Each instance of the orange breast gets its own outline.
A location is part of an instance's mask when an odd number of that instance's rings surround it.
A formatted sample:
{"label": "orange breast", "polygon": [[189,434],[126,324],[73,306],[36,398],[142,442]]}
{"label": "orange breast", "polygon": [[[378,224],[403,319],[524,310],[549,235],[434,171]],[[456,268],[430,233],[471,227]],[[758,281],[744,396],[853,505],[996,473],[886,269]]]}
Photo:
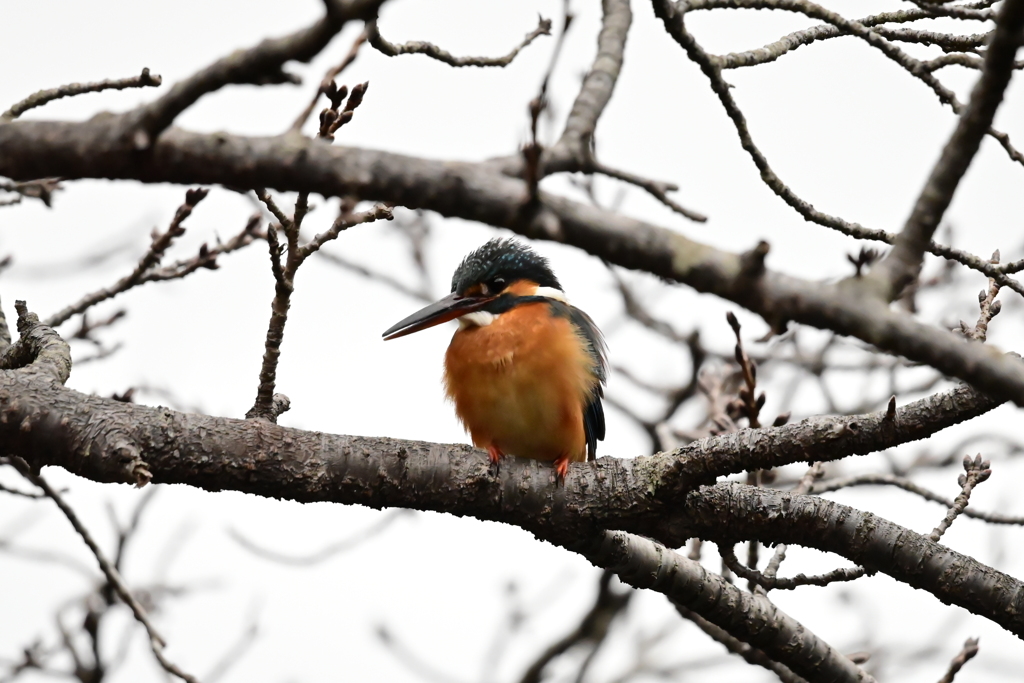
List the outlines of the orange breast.
{"label": "orange breast", "polygon": [[585,461],[587,456],[583,420],[583,407],[597,383],[587,345],[566,318],[552,316],[547,303],[539,302],[519,306],[498,316],[490,325],[461,329],[455,333],[445,357],[445,388],[458,416],[478,448],[495,446],[504,453],[549,461],[564,458],[574,461]]}

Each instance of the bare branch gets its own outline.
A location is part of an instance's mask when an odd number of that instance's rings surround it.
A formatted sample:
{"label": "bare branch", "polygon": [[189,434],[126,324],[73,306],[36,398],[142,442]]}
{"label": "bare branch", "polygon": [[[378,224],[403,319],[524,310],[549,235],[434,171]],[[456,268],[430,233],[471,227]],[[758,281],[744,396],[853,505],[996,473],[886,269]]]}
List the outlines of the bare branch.
{"label": "bare branch", "polygon": [[[132,150],[111,150],[109,145],[124,125],[123,117],[97,117],[82,123],[20,121],[0,127],[0,175],[36,177],[59,175],[63,177],[143,178],[148,182],[175,182],[186,176],[191,180],[240,187],[274,187],[333,196],[353,195],[505,227],[534,239],[558,239],[622,267],[637,269],[734,301],[765,318],[778,331],[791,320],[853,336],[879,348],[969,382],[987,392],[1024,404],[1024,363],[919,322],[871,297],[857,282],[819,283],[788,277],[767,268],[753,280],[744,269],[742,257],[688,239],[674,231],[540,191],[540,206],[524,220],[523,198],[529,195],[523,181],[500,174],[491,165],[434,161],[376,151],[325,145],[322,141],[197,134],[175,128],[164,133],[142,166]],[[296,154],[302,155],[303,164],[290,163]]]}
{"label": "bare branch", "polygon": [[[902,476],[883,474],[865,474],[851,477],[824,481],[813,486],[809,492],[816,494],[821,494],[856,486],[886,485],[896,487],[915,494],[929,501],[937,503],[951,509],[955,506],[955,500],[944,497],[925,488]],[[992,524],[1011,525],[1024,525],[1024,516],[1012,516],[995,513],[981,512],[968,507],[962,511],[965,516],[975,518]]]}
{"label": "bare branch", "polygon": [[343,231],[356,225],[381,220],[393,220],[392,207],[384,204],[378,204],[369,210],[357,214],[343,213],[335,220],[330,229],[317,235],[299,249],[297,256],[298,263],[301,264],[308,256],[317,251],[327,242],[337,238]]}
{"label": "bare branch", "polygon": [[782,579],[764,574],[740,562],[736,556],[734,549],[729,546],[720,547],[720,553],[726,566],[739,576],[767,590],[791,590],[801,586],[826,586],[832,583],[852,581],[862,577],[869,572],[863,567],[839,568],[822,575],[808,576],[802,573],[790,578]]}
{"label": "bare branch", "polygon": [[151,75],[148,68],[143,68],[140,75],[116,80],[107,80],[89,83],[73,83],[56,88],[39,91],[19,102],[0,115],[0,124],[15,120],[25,112],[31,109],[42,106],[54,100],[86,93],[140,87],[156,87],[161,85],[163,79],[158,75]]}
{"label": "bare branch", "polygon": [[589,641],[593,643],[594,651],[603,642],[614,619],[626,609],[633,594],[632,591],[617,592],[611,588],[611,580],[616,575],[607,569],[602,575],[594,603],[576,627],[569,633],[548,647],[527,669],[521,678],[519,683],[540,683],[544,671],[548,664],[577,644]]}
{"label": "bare branch", "polygon": [[369,18],[375,14],[383,0],[327,0],[325,16],[309,27],[285,37],[265,40],[255,47],[229,55],[173,86],[169,92],[153,102],[131,113],[132,123],[128,140],[137,151],[150,148],[160,134],[170,126],[175,118],[203,96],[231,84],[276,84],[297,82],[297,78],[283,70],[285,63],[291,61],[308,62],[319,53],[349,20]]}
{"label": "bare branch", "polygon": [[364,28],[352,43],[348,52],[341,62],[326,73],[313,97],[305,109],[295,120],[289,130],[290,133],[298,134],[314,110],[319,98],[334,81],[356,58],[362,45],[366,42],[368,31]]}
{"label": "bare branch", "polygon": [[982,139],[989,130],[1012,74],[1016,52],[1021,43],[1021,31],[1024,26],[1024,0],[1005,0],[999,12],[994,33],[986,51],[982,73],[972,92],[970,101],[919,196],[914,208],[892,249],[874,270],[888,288],[889,298],[895,298],[903,288],[915,279],[919,273],[925,252],[962,178],[978,150]]}
{"label": "bare branch", "polygon": [[22,197],[35,198],[43,202],[48,208],[52,206],[52,197],[54,192],[63,189],[58,178],[45,178],[20,182],[11,182],[0,179],[0,191],[15,193],[17,202],[8,200],[7,205],[18,203]]}
{"label": "bare branch", "polygon": [[578,160],[586,159],[589,155],[598,120],[610,100],[622,67],[624,50],[629,28],[632,22],[632,14],[628,0],[602,0],[603,15],[601,32],[598,37],[597,55],[573,104],[560,139],[555,147],[555,154],[567,153]]}
{"label": "bare branch", "polygon": [[987,480],[991,475],[990,463],[979,454],[973,459],[965,455],[963,462],[965,473],[960,475],[958,482],[961,487],[961,492],[950,507],[944,519],[927,537],[932,541],[937,543],[959,515],[963,513],[969,502],[969,498],[975,486]]}
{"label": "bare branch", "polygon": [[979,649],[977,638],[968,638],[965,642],[963,647],[951,662],[947,671],[938,683],[953,683],[956,675],[964,665],[978,653]]}
{"label": "bare branch", "polygon": [[[19,300],[14,303],[18,315],[17,328],[20,336],[17,342],[6,346],[0,358],[0,370],[17,370],[23,374],[42,375],[63,385],[70,376],[71,366],[70,348],[66,342],[50,327],[40,322],[36,314],[29,312],[24,301]],[[6,333],[6,320],[1,309],[0,316],[4,323],[3,328]]]}
{"label": "bare branch", "polygon": [[276,232],[272,226],[267,233],[271,259],[271,266],[275,281],[275,293],[272,303],[272,311],[265,342],[265,351],[261,367],[256,398],[254,404],[246,414],[246,419],[260,419],[275,423],[278,416],[290,408],[290,400],[283,394],[275,393],[277,367],[290,304],[290,298],[294,291],[294,279],[299,268],[307,257],[315,252],[325,243],[336,238],[342,231],[354,225],[383,219],[392,220],[391,207],[380,204],[368,211],[352,215],[353,202],[343,201],[339,216],[330,229],[316,236],[303,246],[299,244],[301,221],[308,209],[306,193],[300,193],[293,217],[288,218],[265,190],[259,189],[255,192],[259,198],[280,221],[287,239],[286,251],[282,254],[282,249],[277,241]]}
{"label": "bare branch", "polygon": [[[804,494],[811,491],[816,481],[822,476],[824,471],[823,463],[819,461],[812,464],[801,478],[792,493],[799,494]],[[779,544],[776,549],[764,572],[764,578],[771,580],[776,577],[788,550],[786,544]],[[886,418],[895,420],[895,400],[893,399],[887,408]],[[759,584],[763,588],[767,588],[763,584]]]}
{"label": "bare branch", "polygon": [[604,532],[594,537],[567,545],[569,549],[579,553],[598,566],[614,571],[623,581],[637,588],[647,588],[664,594],[675,604],[679,604],[721,628],[738,640],[761,649],[769,659],[781,663],[794,673],[808,680],[854,681],[864,683],[875,679],[767,600],[742,591],[700,565],[649,539],[620,532]]}
{"label": "bare branch", "polygon": [[[682,14],[666,0],[655,0],[656,7],[670,33],[686,50],[691,59],[700,66],[737,130],[741,145],[755,163],[765,184],[778,196],[807,220],[859,239],[870,239],[894,244],[897,236],[882,230],[871,229],[822,212],[795,194],[772,169],[765,156],[753,141],[745,117],[732,96],[729,85],[721,75],[722,67],[702,48],[685,28]],[[854,33],[882,51],[913,74],[922,78],[940,95],[940,99],[954,105],[954,112],[961,108],[953,93],[920,67],[920,63],[885,41],[871,31],[819,6],[799,0],[780,0],[768,6],[767,0],[714,0],[727,6],[761,6],[806,13],[848,28]],[[931,253],[960,262],[995,279],[1002,285],[1024,295],[1024,285],[1008,277],[998,268],[977,257],[949,247],[932,243],[929,238],[926,249]],[[712,7],[711,0],[688,2],[688,8],[699,9]],[[992,134],[998,139],[1001,134]]]}
{"label": "bare branch", "polygon": [[32,471],[27,463],[14,460],[15,466],[24,477],[42,490],[45,495],[54,501],[89,548],[96,559],[102,572],[123,602],[130,608],[137,621],[146,629],[154,656],[164,670],[189,683],[197,683],[196,679],[183,671],[165,657],[163,650],[166,646],[166,642],[151,623],[146,612],[133,595],[116,568],[106,557],[76,514],[59,493],[49,485],[42,476]]}
{"label": "bare branch", "polygon": [[674,606],[679,614],[691,621],[714,640],[725,646],[728,651],[738,655],[751,664],[760,666],[771,671],[776,674],[782,683],[808,683],[806,679],[792,672],[789,668],[770,658],[761,650],[736,638],[724,629],[711,622],[692,610],[675,602]]}
{"label": "bare branch", "polygon": [[381,533],[397,520],[410,514],[408,510],[398,509],[388,513],[374,524],[359,532],[342,540],[334,542],[315,552],[305,555],[287,555],[261,546],[248,538],[235,528],[228,528],[228,535],[248,551],[264,559],[279,563],[300,566],[309,566],[318,564],[350,550]]}
{"label": "bare branch", "polygon": [[643,177],[620,170],[611,168],[595,160],[589,166],[588,171],[608,176],[636,186],[645,190],[661,202],[676,212],[695,222],[707,222],[707,216],[686,208],[676,202],[668,196],[668,192],[676,191],[680,188],[672,183],[648,179]]}
{"label": "bare branch", "polygon": [[175,238],[181,236],[186,230],[180,225],[191,213],[195,207],[208,193],[208,189],[196,189],[187,191],[185,201],[177,210],[167,230],[161,233],[154,233],[150,247],[130,274],[118,280],[113,286],[96,291],[49,317],[45,322],[48,327],[58,326],[76,314],[82,313],[91,307],[148,281],[147,275],[152,273]]}
{"label": "bare branch", "polygon": [[522,42],[507,55],[495,58],[485,57],[455,57],[448,52],[428,42],[414,41],[398,44],[391,43],[380,35],[376,20],[369,22],[366,27],[367,38],[370,45],[383,54],[392,57],[404,54],[422,54],[455,67],[473,66],[480,67],[504,67],[510,64],[519,53],[523,49],[541,35],[551,35],[551,20],[540,17],[537,28],[527,34]]}
{"label": "bare branch", "polygon": [[[157,480],[295,499],[436,510],[515,524],[553,541],[584,538],[611,524],[677,547],[693,536],[717,541],[756,538],[768,543],[795,543],[837,553],[874,571],[880,571],[993,620],[1016,633],[1024,633],[1024,615],[1006,607],[1024,587],[1019,581],[893,523],[816,496],[802,496],[733,484],[699,485],[713,480],[713,466],[680,453],[630,459],[606,458],[570,466],[564,486],[555,487],[552,467],[534,460],[511,459],[494,473],[485,454],[466,446],[430,444],[381,438],[341,436],[283,428],[262,420],[234,420],[186,414],[79,394],[45,378],[15,377],[0,372],[0,395],[17,390],[17,401],[8,401],[0,413],[0,436],[9,452],[30,459],[34,468],[53,463],[98,481],[133,481],[124,461],[126,451],[145,452],[144,466]],[[689,446],[690,451],[706,451],[709,444],[729,445],[732,434]],[[932,570],[951,563],[964,567],[954,582],[947,573]],[[97,438],[90,424],[106,424],[105,438]],[[762,438],[731,446],[757,452],[750,444],[769,441]],[[21,429],[26,420],[41,424],[41,429]],[[502,491],[516,491],[512,505]],[[808,457],[803,450],[794,459]]]}

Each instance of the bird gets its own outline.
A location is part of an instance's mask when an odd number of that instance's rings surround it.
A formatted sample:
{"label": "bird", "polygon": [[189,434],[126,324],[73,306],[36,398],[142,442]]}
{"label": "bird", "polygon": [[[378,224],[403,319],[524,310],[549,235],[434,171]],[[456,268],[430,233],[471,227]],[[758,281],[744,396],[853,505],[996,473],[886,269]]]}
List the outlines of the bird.
{"label": "bird", "polygon": [[564,482],[570,463],[596,459],[597,441],[604,439],[606,431],[602,401],[607,375],[607,349],[601,331],[587,314],[570,304],[547,259],[516,239],[494,238],[466,256],[453,274],[450,294],[408,316],[383,333],[384,341],[399,338],[455,319],[459,322],[444,358],[444,387],[457,415],[477,448],[485,449],[496,467],[507,454],[553,463],[557,482]]}

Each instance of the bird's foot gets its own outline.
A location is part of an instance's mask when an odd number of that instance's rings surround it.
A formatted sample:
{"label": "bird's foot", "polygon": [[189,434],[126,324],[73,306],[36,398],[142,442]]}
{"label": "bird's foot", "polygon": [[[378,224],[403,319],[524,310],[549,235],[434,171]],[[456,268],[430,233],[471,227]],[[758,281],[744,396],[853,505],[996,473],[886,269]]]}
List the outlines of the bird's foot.
{"label": "bird's foot", "polygon": [[487,449],[491,464],[495,466],[499,465],[501,461],[505,456],[501,449],[491,443]]}
{"label": "bird's foot", "polygon": [[565,477],[566,477],[570,460],[568,456],[562,456],[555,460],[553,464],[556,474],[556,485],[560,484],[564,485]]}

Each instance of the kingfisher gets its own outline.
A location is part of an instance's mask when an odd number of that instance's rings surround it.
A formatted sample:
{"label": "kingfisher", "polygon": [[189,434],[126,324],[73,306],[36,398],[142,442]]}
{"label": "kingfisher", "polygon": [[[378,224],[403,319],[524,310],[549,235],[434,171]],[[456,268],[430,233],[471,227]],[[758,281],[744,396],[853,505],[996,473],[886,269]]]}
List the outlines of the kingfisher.
{"label": "kingfisher", "polygon": [[496,466],[506,454],[552,462],[559,482],[564,481],[569,463],[596,459],[597,441],[605,438],[605,418],[601,400],[607,373],[606,347],[599,329],[587,314],[570,304],[547,259],[514,239],[493,239],[466,256],[453,274],[450,294],[400,321],[382,334],[387,341],[457,319],[459,324],[447,350],[444,365],[444,388],[475,446],[486,450]]}

